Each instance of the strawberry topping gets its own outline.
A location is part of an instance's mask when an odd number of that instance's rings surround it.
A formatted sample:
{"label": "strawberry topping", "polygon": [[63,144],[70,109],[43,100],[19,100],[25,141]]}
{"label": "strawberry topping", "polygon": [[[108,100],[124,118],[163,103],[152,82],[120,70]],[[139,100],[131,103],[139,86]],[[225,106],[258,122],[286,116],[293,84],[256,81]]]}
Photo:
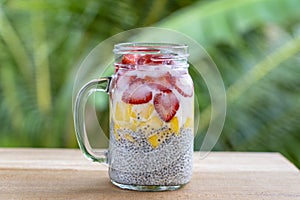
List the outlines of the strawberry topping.
{"label": "strawberry topping", "polygon": [[129,71],[125,70],[120,70],[115,74],[117,74],[116,83],[118,88],[122,88],[126,87],[134,82],[137,78],[137,76],[133,75],[128,75]]}
{"label": "strawberry topping", "polygon": [[172,57],[167,55],[157,54],[153,55],[149,54],[142,56],[138,59],[138,63],[136,64],[142,65],[146,65],[144,64],[151,65],[157,65],[162,64],[169,65],[174,63],[171,60]]}
{"label": "strawberry topping", "polygon": [[133,104],[141,104],[148,103],[152,98],[152,93],[151,88],[150,88],[146,85],[144,83],[143,79],[137,78],[139,79],[137,79],[129,85],[129,86],[124,92],[122,96],[122,101],[126,103]]}
{"label": "strawberry topping", "polygon": [[123,55],[121,63],[123,64],[134,65],[158,65],[162,64],[169,65],[173,64],[172,58],[173,57],[169,55],[155,54],[148,54],[144,55],[138,54],[127,54]]}
{"label": "strawberry topping", "polygon": [[170,73],[168,72],[158,77],[154,77],[146,76],[145,78],[145,82],[153,89],[158,90],[164,92],[172,88],[172,78]]}
{"label": "strawberry topping", "polygon": [[187,77],[182,78],[178,78],[178,77],[173,79],[174,81],[174,85],[176,89],[182,96],[187,97],[192,97],[193,95],[193,84],[192,80],[187,78]]}
{"label": "strawberry topping", "polygon": [[140,57],[138,60],[137,64],[141,65],[146,64],[152,64],[156,65],[161,63],[154,63],[152,60],[153,55],[149,54],[147,54],[145,55]]}
{"label": "strawberry topping", "polygon": [[[173,77],[170,72],[166,72],[157,75],[153,74],[144,76],[143,78],[139,78],[135,75],[131,76],[120,70],[118,70],[118,74],[117,87],[126,89],[125,90],[122,95],[122,101],[126,103],[133,104],[144,104],[149,102],[153,99],[154,107],[159,116],[162,120],[166,122],[170,122],[176,114],[180,106],[179,101],[175,94],[172,92],[176,89],[182,96],[187,97],[193,97],[193,85],[192,80],[185,77]],[[125,54],[122,58],[121,64],[128,65],[132,67],[136,67],[133,65],[172,65],[173,63],[171,55],[155,54]]]}
{"label": "strawberry topping", "polygon": [[156,111],[160,117],[163,121],[168,122],[175,116],[177,111],[179,108],[179,101],[174,93],[170,90],[167,91],[162,93],[159,93],[154,96],[154,106]]}
{"label": "strawberry topping", "polygon": [[142,55],[136,54],[125,54],[124,56],[123,54],[122,60],[122,64],[126,64],[133,65],[137,64],[139,59],[141,56]]}

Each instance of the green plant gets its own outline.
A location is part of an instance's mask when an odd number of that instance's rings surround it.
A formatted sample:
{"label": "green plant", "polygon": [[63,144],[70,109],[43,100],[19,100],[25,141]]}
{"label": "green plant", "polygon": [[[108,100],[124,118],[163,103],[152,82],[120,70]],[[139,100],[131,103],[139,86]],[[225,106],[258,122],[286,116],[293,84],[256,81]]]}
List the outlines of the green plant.
{"label": "green plant", "polygon": [[[75,147],[76,143],[71,112],[71,95],[73,84],[73,70],[93,47],[104,39],[121,31],[144,26],[156,26],[174,29],[192,37],[206,48],[220,70],[227,91],[228,111],[223,132],[214,150],[265,151],[280,151],[299,167],[300,161],[299,91],[300,85],[299,34],[300,14],[298,10],[300,4],[299,0],[242,0],[190,1],[171,0],[135,1],[96,1],[26,0],[1,0],[0,5],[0,132],[0,146],[68,147]],[[196,139],[196,151],[203,138],[210,118],[210,100],[204,82],[191,71],[202,92],[197,94],[202,112],[199,130]],[[107,113],[107,109],[100,112]]]}
{"label": "green plant", "polygon": [[125,1],[100,1],[96,0],[84,1],[49,0],[42,1],[36,0],[0,0],[0,84],[0,119],[1,123],[0,132],[0,146],[64,147],[73,147],[77,146],[73,126],[71,100],[74,77],[74,69],[79,65],[90,50],[103,40],[121,31],[132,28],[149,25],[175,10],[191,3],[192,2],[183,3],[167,1],[149,1],[139,2],[133,0]]}

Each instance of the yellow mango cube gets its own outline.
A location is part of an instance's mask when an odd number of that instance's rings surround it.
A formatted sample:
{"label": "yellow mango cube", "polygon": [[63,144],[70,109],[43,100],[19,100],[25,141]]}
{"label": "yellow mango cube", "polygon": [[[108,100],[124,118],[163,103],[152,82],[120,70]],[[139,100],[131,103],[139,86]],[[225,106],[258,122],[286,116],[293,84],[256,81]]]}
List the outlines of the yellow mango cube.
{"label": "yellow mango cube", "polygon": [[117,130],[121,128],[120,127],[119,124],[115,123],[114,123],[114,134],[116,139],[119,140],[120,138],[119,134],[118,134]]}
{"label": "yellow mango cube", "polygon": [[122,122],[130,122],[130,117],[132,113],[132,105],[125,103],[120,101],[116,103],[115,112],[114,111],[115,120]]}
{"label": "yellow mango cube", "polygon": [[140,110],[140,117],[144,119],[148,120],[152,113],[154,109],[154,105],[150,103],[148,104],[144,107],[144,108]]}
{"label": "yellow mango cube", "polygon": [[135,142],[135,139],[128,133],[127,132],[124,136],[124,138],[131,142]]}
{"label": "yellow mango cube", "polygon": [[193,130],[194,123],[193,125],[193,120],[189,117],[187,117],[186,122],[184,124],[184,128],[192,128]]}
{"label": "yellow mango cube", "polygon": [[177,135],[179,134],[179,130],[180,130],[179,124],[178,117],[173,117],[171,121],[168,123],[170,123],[170,127],[173,132]]}
{"label": "yellow mango cube", "polygon": [[154,135],[149,136],[148,140],[150,144],[153,148],[157,148],[160,142],[158,141],[159,137],[157,134],[152,134]]}

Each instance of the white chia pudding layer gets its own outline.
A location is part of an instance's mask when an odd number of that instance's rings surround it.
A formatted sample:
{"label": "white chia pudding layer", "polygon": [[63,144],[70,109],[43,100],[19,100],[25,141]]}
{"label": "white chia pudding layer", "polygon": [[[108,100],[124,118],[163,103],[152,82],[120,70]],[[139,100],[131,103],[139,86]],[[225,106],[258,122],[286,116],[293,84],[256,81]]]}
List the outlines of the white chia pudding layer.
{"label": "white chia pudding layer", "polygon": [[[111,134],[109,152],[108,151],[109,165],[109,173],[111,180],[121,184],[131,185],[152,186],[173,186],[186,184],[191,178],[192,174],[193,152],[193,132],[191,128],[187,128],[181,127],[178,134],[167,134],[159,146],[155,148],[149,144],[148,137],[145,130],[140,129],[135,132],[129,129],[118,129],[118,135],[131,135],[131,141],[122,137],[117,139],[114,134]],[[159,130],[153,130],[156,131],[163,131],[167,127],[163,127]],[[113,132],[114,123],[112,122],[110,126]]]}

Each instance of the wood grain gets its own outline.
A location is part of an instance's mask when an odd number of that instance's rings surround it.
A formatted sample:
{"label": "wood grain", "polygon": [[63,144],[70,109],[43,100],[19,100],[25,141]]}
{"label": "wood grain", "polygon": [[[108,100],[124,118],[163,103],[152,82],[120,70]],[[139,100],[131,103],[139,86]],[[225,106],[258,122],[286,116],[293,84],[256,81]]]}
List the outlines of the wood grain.
{"label": "wood grain", "polygon": [[250,199],[277,200],[300,200],[300,177],[299,170],[278,153],[245,153],[223,152],[212,152],[205,159],[201,159],[201,153],[195,153],[195,164],[193,177],[190,183],[181,189],[176,191],[164,192],[138,192],[119,189],[111,184],[108,177],[106,166],[99,164],[87,161],[78,150],[44,149],[0,149],[0,199],[105,199],[113,200],[118,199],[205,199],[224,200],[231,199],[246,200]]}

